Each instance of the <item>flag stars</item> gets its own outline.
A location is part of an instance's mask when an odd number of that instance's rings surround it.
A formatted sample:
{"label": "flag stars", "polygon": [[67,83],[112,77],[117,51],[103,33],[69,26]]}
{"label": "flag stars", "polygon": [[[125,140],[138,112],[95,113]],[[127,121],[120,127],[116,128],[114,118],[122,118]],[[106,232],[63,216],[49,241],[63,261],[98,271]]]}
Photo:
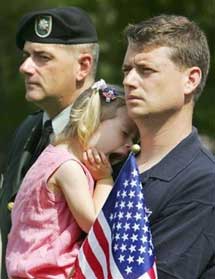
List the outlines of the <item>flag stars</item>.
{"label": "flag stars", "polygon": [[139,265],[144,264],[144,258],[139,256],[137,260],[137,261]]}
{"label": "flag stars", "polygon": [[125,259],[125,256],[124,255],[120,255],[120,257],[118,259],[120,262],[121,263],[125,261],[124,257]]}
{"label": "flag stars", "polygon": [[141,220],[141,214],[140,213],[136,213],[134,217],[136,221]]}
{"label": "flag stars", "polygon": [[148,253],[151,257],[153,254],[153,252],[151,248],[148,250]]}
{"label": "flag stars", "polygon": [[144,220],[147,224],[148,220],[148,217],[146,216],[144,216]]}
{"label": "flag stars", "polygon": [[115,240],[119,240],[120,238],[120,234],[118,233],[117,232],[114,238]]}
{"label": "flag stars", "polygon": [[114,244],[114,248],[113,246],[114,251],[118,251],[118,244]]}
{"label": "flag stars", "polygon": [[113,213],[111,213],[109,218],[111,222],[114,218]]}
{"label": "flag stars", "polygon": [[125,180],[123,184],[123,185],[125,188],[129,185],[129,181],[127,180]]}
{"label": "flag stars", "polygon": [[138,202],[136,205],[137,209],[139,210],[143,209],[143,203],[142,202]]}
{"label": "flag stars", "polygon": [[118,218],[121,219],[124,217],[124,213],[120,211],[118,215]]}
{"label": "flag stars", "polygon": [[130,223],[125,223],[124,227],[125,231],[129,230],[130,228]]}
{"label": "flag stars", "polygon": [[131,253],[135,252],[136,250],[136,245],[131,244],[129,248],[128,248]]}
{"label": "flag stars", "polygon": [[127,266],[125,270],[127,274],[127,275],[131,273],[132,273],[132,267]]}
{"label": "flag stars", "polygon": [[128,239],[128,234],[124,233],[122,237],[123,241],[129,240]]}
{"label": "flag stars", "polygon": [[136,234],[132,234],[131,238],[132,242],[134,242],[138,240],[138,235]]}
{"label": "flag stars", "polygon": [[132,216],[131,212],[127,212],[126,216],[127,220],[131,219],[132,217]]}
{"label": "flag stars", "polygon": [[136,180],[132,180],[130,183],[130,184],[132,188],[136,186],[137,186],[137,181]]}
{"label": "flag stars", "polygon": [[139,254],[143,254],[146,253],[146,247],[142,246],[141,246],[138,251],[141,253]]}
{"label": "flag stars", "polygon": [[126,245],[124,244],[122,244],[120,248],[121,252],[127,251],[126,250]]}
{"label": "flag stars", "polygon": [[130,263],[129,264],[133,262],[134,262],[134,256],[129,255],[128,259],[126,260]]}
{"label": "flag stars", "polygon": [[147,238],[144,234],[141,239],[142,243],[146,243],[147,242]]}
{"label": "flag stars", "polygon": [[121,201],[119,206],[122,210],[125,206],[125,201]]}
{"label": "flag stars", "polygon": [[116,228],[118,230],[120,230],[122,227],[122,223],[117,223]]}
{"label": "flag stars", "polygon": [[134,177],[138,176],[138,173],[136,169],[133,169],[132,174],[133,178]]}
{"label": "flag stars", "polygon": [[119,204],[118,206],[118,200],[115,204],[115,208],[118,208]]}
{"label": "flag stars", "polygon": [[133,229],[135,232],[139,230],[140,230],[140,225],[136,223],[135,223],[132,228],[133,228]]}
{"label": "flag stars", "polygon": [[127,196],[127,191],[125,190],[123,190],[122,195],[121,194],[122,198],[126,198]]}
{"label": "flag stars", "polygon": [[144,233],[147,233],[148,231],[148,226],[144,225],[143,228]]}
{"label": "flag stars", "polygon": [[130,191],[128,195],[129,195],[130,199],[131,198],[135,197],[135,191]]}
{"label": "flag stars", "polygon": [[133,202],[129,201],[127,205],[127,206],[129,209],[133,208]]}
{"label": "flag stars", "polygon": [[138,195],[137,195],[140,200],[144,199],[143,198],[143,193],[141,192],[139,192]]}

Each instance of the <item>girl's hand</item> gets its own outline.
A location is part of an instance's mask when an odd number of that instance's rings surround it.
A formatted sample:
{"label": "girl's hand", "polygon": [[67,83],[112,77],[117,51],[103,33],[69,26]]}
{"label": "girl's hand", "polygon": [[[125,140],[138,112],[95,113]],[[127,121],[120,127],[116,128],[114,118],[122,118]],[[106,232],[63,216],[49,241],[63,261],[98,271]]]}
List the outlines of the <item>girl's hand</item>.
{"label": "girl's hand", "polygon": [[99,151],[95,148],[90,148],[83,153],[83,162],[85,165],[89,170],[91,174],[96,181],[102,179],[111,177],[112,171],[112,169],[109,161],[107,157],[104,153]]}

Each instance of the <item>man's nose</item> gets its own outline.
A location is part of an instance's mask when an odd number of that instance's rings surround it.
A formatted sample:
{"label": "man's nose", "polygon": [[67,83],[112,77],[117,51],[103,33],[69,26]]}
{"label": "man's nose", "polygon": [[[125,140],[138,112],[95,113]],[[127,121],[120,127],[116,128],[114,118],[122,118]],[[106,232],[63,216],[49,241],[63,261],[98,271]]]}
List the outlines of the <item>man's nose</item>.
{"label": "man's nose", "polygon": [[27,57],[29,58],[26,58],[20,66],[19,71],[20,69],[20,73],[25,74],[33,74],[35,70],[35,66],[33,61],[31,57]]}
{"label": "man's nose", "polygon": [[135,85],[136,75],[136,71],[134,68],[130,70],[124,78],[123,80],[123,84],[126,88],[126,86],[129,87],[134,87]]}

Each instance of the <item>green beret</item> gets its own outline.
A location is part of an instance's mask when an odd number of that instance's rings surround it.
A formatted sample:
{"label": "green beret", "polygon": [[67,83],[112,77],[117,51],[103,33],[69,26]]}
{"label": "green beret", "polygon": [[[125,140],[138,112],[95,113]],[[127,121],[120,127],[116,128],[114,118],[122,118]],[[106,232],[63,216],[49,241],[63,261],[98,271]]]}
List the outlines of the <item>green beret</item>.
{"label": "green beret", "polygon": [[87,13],[83,10],[79,8],[75,7],[63,7],[59,8],[48,9],[39,11],[31,12],[23,16],[21,19],[17,29],[16,39],[16,43],[18,48],[23,49],[25,42],[26,41],[42,43],[63,44],[76,44],[93,43],[98,41],[97,36],[96,30],[90,18]]}

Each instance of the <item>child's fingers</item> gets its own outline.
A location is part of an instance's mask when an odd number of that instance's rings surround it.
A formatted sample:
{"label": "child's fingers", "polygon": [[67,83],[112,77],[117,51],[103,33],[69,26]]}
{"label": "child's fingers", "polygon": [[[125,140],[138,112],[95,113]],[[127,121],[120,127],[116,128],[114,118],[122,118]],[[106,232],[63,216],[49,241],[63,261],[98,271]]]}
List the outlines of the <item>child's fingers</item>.
{"label": "child's fingers", "polygon": [[95,149],[93,148],[91,148],[89,149],[84,152],[83,159],[93,165],[94,164],[101,164],[102,160],[101,160],[99,152]]}
{"label": "child's fingers", "polygon": [[102,163],[102,159],[100,153],[97,149],[93,148],[92,151],[92,152],[94,159],[95,163],[100,165]]}
{"label": "child's fingers", "polygon": [[106,155],[102,152],[100,152],[100,157],[101,161],[104,165],[108,165],[109,163],[109,161]]}

